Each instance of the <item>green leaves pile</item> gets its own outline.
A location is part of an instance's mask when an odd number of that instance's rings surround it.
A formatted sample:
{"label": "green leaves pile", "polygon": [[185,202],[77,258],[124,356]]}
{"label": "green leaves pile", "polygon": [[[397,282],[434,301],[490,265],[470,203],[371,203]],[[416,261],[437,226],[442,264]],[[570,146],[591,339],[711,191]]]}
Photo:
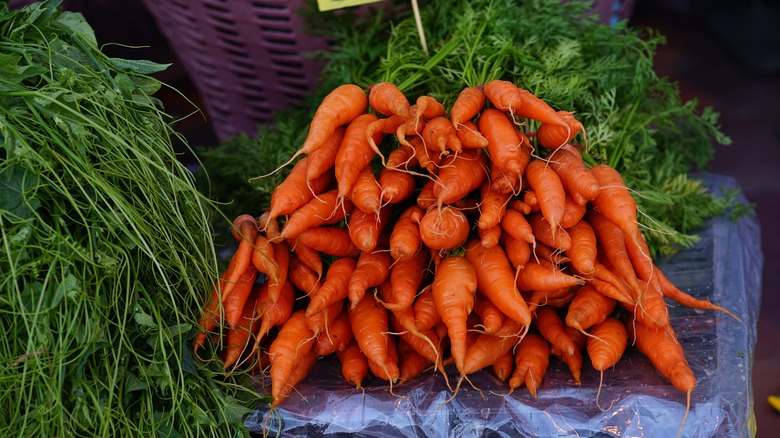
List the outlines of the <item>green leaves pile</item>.
{"label": "green leaves pile", "polygon": [[[322,54],[328,64],[322,76],[324,91],[343,83],[354,83],[366,87],[381,81],[392,81],[413,101],[423,94],[433,95],[449,108],[460,90],[493,79],[510,80],[548,102],[554,108],[573,112],[585,127],[585,134],[574,138],[588,149],[585,158],[589,164],[607,163],[619,170],[638,201],[645,235],[655,255],[673,252],[697,241],[696,231],[711,217],[725,213],[740,215],[748,207],[734,203],[735,192],[727,192],[725,197],[716,197],[707,191],[702,181],[688,176],[693,171],[706,169],[717,144],[728,145],[731,140],[720,131],[717,114],[711,107],[700,109],[697,100],[682,101],[676,84],[657,75],[652,67],[656,47],[665,41],[662,36],[649,30],[629,28],[625,22],[609,27],[590,14],[591,2],[550,0],[470,0],[441,1],[421,0],[419,4],[429,55],[423,51],[409,2],[381,2],[380,7],[367,12],[348,9],[332,13],[308,12],[310,31],[332,40],[332,51]],[[259,150],[267,149],[266,143],[285,136],[281,131],[305,131],[313,109],[310,103],[301,105],[310,112],[296,124],[284,113],[269,127],[263,127],[255,138],[236,139],[252,154],[250,142]],[[256,166],[243,172],[248,178],[274,169],[280,162],[269,162],[267,155],[256,154],[242,157]],[[262,199],[268,197],[259,181],[252,181],[243,199]],[[210,156],[203,161],[215,181],[222,169],[210,165]],[[237,146],[232,140],[212,151],[213,156]]]}
{"label": "green leaves pile", "polygon": [[0,1],[0,273],[0,436],[231,436],[241,434],[242,417],[259,397],[239,376],[223,378],[217,361],[203,365],[192,357],[191,345],[202,301],[212,288],[219,269],[208,214],[213,207],[194,186],[194,178],[174,153],[168,117],[153,96],[162,84],[148,75],[164,70],[166,65],[106,57],[99,49],[93,31],[80,14],[59,11],[59,1],[49,1],[13,11]]}

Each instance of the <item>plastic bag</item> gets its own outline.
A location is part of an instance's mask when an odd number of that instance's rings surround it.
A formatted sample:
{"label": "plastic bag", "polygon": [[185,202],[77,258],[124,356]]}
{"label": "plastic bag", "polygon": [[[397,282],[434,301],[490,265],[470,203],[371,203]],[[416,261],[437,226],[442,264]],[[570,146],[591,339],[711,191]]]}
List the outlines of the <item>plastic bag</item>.
{"label": "plastic bag", "polygon": [[[277,411],[269,413],[268,407],[261,407],[244,422],[251,432],[287,436],[330,436],[417,437],[421,436],[496,437],[532,436],[537,437],[603,437],[618,436],[645,437],[676,436],[686,409],[686,396],[671,385],[637,349],[630,347],[615,368],[605,371],[603,385],[599,392],[599,374],[585,361],[580,386],[575,385],[565,364],[553,358],[535,400],[523,386],[507,396],[508,387],[486,370],[468,376],[475,387],[464,382],[454,399],[441,374],[428,373],[404,385],[395,385],[391,393],[387,382],[369,379],[363,391],[353,389],[343,381],[338,361],[329,357],[319,364]],[[757,334],[756,324],[760,308],[762,259],[758,219],[751,215],[736,222],[726,217],[715,218],[702,233],[698,244],[669,258],[656,260],[657,264],[680,289],[698,298],[707,298],[736,314],[743,323],[721,312],[702,311],[671,305],[671,321],[698,382],[681,435],[701,437],[746,437],[755,435],[751,373]],[[702,177],[714,191],[737,187],[732,177],[702,173]],[[450,374],[450,382],[457,379],[456,374]]]}

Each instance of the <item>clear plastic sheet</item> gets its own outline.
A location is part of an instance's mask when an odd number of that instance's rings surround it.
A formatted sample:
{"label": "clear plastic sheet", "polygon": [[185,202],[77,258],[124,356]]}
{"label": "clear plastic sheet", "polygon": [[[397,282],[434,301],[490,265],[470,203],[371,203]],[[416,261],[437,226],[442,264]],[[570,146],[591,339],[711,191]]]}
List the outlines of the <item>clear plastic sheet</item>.
{"label": "clear plastic sheet", "polygon": [[[599,394],[599,374],[585,361],[581,386],[575,386],[566,365],[553,358],[535,400],[523,386],[508,396],[506,385],[484,370],[469,376],[481,393],[465,383],[453,399],[440,374],[429,373],[405,385],[394,387],[392,395],[385,381],[368,380],[364,391],[355,390],[343,382],[338,362],[333,358],[323,358],[308,377],[276,412],[270,413],[267,407],[261,407],[246,419],[246,424],[252,433],[289,436],[457,437],[564,437],[645,437],[676,436],[685,411],[685,397],[657,372],[642,354],[631,346],[615,368],[605,372],[603,385]],[[693,247],[657,263],[679,288],[699,298],[708,298],[730,310],[743,319],[742,323],[721,312],[704,312],[678,307],[671,308],[672,322],[698,382],[681,436],[712,437],[746,437],[755,435],[751,373],[757,333],[756,324],[760,308],[763,256],[760,250],[760,229],[756,218],[752,216],[735,221],[725,217],[713,219],[701,234],[702,240]],[[738,187],[732,177],[710,174],[699,174],[713,191]]]}

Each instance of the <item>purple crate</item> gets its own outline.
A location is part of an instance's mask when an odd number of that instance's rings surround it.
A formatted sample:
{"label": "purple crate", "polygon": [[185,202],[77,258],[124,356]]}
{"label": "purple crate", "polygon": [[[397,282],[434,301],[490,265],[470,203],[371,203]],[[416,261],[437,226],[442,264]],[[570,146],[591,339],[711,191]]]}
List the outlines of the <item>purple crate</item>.
{"label": "purple crate", "polygon": [[299,102],[301,98],[314,89],[322,66],[320,62],[307,56],[307,52],[327,49],[327,42],[322,38],[303,33],[303,18],[295,12],[305,6],[302,0],[233,1],[217,0],[144,0],[144,4],[156,20],[160,30],[169,41],[172,49],[190,76],[203,102],[218,139],[224,139],[242,132],[254,135],[258,125],[270,120],[274,111]]}

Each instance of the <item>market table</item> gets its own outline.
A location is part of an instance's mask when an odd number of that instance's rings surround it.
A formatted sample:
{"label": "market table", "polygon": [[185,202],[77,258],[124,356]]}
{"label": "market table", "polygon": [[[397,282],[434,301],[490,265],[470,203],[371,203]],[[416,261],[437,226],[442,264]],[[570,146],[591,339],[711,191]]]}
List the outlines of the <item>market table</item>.
{"label": "market table", "polygon": [[[280,430],[283,436],[370,436],[416,437],[420,436],[499,437],[532,436],[541,437],[676,436],[685,411],[685,395],[673,388],[638,350],[630,347],[615,368],[605,371],[603,388],[599,391],[599,374],[585,361],[581,386],[575,385],[565,364],[553,358],[535,400],[523,386],[510,394],[506,385],[484,370],[470,376],[471,381],[484,395],[465,383],[453,400],[441,374],[428,373],[405,385],[395,385],[392,395],[385,381],[368,380],[363,391],[353,389],[343,381],[338,363],[333,357],[323,358],[311,374],[276,412],[270,413],[264,405],[248,417],[245,423],[252,433],[262,433],[264,425],[272,436]],[[712,437],[746,437],[755,435],[752,383],[751,377],[761,294],[761,273],[763,265],[758,219],[751,214],[736,221],[724,216],[710,221],[697,244],[670,257],[656,260],[657,264],[679,288],[698,298],[707,298],[736,314],[743,322],[721,312],[703,311],[674,306],[670,309],[671,321],[698,382],[692,396],[692,405],[681,436]],[[712,191],[739,188],[734,178],[713,174],[700,174]],[[451,382],[458,377],[449,373]]]}

